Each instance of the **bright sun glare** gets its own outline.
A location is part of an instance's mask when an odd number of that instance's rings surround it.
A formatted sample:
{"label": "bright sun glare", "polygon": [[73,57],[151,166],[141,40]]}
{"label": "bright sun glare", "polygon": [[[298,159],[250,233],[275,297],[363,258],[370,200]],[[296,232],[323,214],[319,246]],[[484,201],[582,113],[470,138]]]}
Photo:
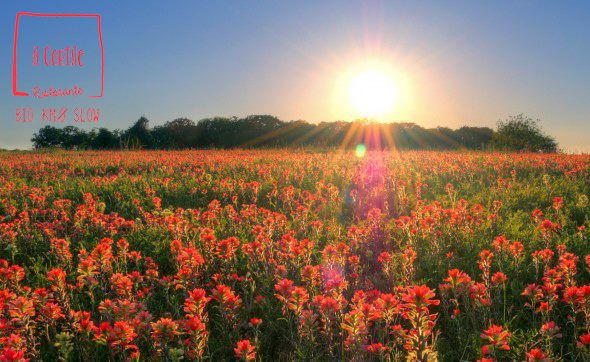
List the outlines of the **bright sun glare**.
{"label": "bright sun glare", "polygon": [[352,77],[349,86],[349,101],[353,109],[357,112],[360,117],[373,118],[379,118],[384,116],[392,111],[397,99],[398,94],[396,85],[392,77],[384,71],[377,69],[365,69]]}

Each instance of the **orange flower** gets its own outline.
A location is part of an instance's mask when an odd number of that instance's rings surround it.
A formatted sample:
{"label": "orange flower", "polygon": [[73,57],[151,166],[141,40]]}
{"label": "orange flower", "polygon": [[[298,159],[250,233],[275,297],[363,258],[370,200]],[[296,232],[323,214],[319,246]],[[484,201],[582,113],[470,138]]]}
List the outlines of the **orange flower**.
{"label": "orange flower", "polygon": [[507,343],[508,339],[511,335],[510,333],[504,330],[502,326],[494,325],[493,324],[481,334],[481,338],[489,342],[489,346],[493,348],[498,348],[504,350],[511,350]]}
{"label": "orange flower", "polygon": [[527,354],[527,362],[548,362],[549,360],[546,353],[544,353],[541,349],[537,348],[532,348]]}
{"label": "orange flower", "polygon": [[255,360],[256,357],[255,348],[248,339],[244,339],[246,340],[241,340],[237,342],[237,346],[238,347],[234,348],[235,356],[239,359],[243,361],[251,361]]}
{"label": "orange flower", "polygon": [[432,299],[436,296],[433,290],[424,285],[419,286],[414,286],[407,289],[405,294],[402,297],[402,301],[408,304],[416,306],[416,308],[424,308],[430,305],[434,305],[435,306],[440,304],[440,300]]}
{"label": "orange flower", "polygon": [[364,346],[364,349],[368,352],[374,354],[378,354],[384,351],[386,351],[389,349],[381,343],[375,343],[373,344],[372,344]]}
{"label": "orange flower", "polygon": [[500,284],[504,284],[507,280],[508,279],[506,275],[504,273],[500,272],[496,272],[492,277],[491,279],[492,283],[497,285]]}
{"label": "orange flower", "polygon": [[187,314],[187,316],[199,316],[203,315],[204,309],[207,304],[212,298],[206,297],[206,291],[199,288],[193,290],[188,293],[189,297],[185,299],[184,306],[184,310]]}
{"label": "orange flower", "polygon": [[257,328],[262,323],[262,319],[258,318],[251,318],[249,321],[249,325],[252,327]]}
{"label": "orange flower", "polygon": [[151,322],[152,331],[151,335],[157,345],[161,345],[165,344],[173,339],[178,333],[178,324],[170,318],[162,318],[155,322]]}
{"label": "orange flower", "polygon": [[33,300],[23,296],[20,296],[13,300],[8,303],[8,314],[16,321],[24,320],[35,316],[35,311],[34,304]]}
{"label": "orange flower", "polygon": [[471,281],[471,280],[470,276],[463,272],[458,269],[450,269],[452,270],[448,270],[448,277],[443,280],[448,283],[449,283],[449,286],[454,289],[462,285],[468,285]]}
{"label": "orange flower", "polygon": [[27,358],[24,358],[25,352],[24,350],[15,350],[10,347],[5,347],[2,351],[0,355],[0,361],[5,362],[27,362],[31,360]]}

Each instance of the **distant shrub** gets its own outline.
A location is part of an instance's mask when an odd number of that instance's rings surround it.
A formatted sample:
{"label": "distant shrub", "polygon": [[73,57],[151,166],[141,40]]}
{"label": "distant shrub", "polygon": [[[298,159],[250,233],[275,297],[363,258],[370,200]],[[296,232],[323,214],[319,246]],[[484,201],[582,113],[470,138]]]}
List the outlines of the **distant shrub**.
{"label": "distant shrub", "polygon": [[492,143],[495,148],[518,151],[535,152],[557,152],[557,143],[554,138],[544,133],[539,124],[539,120],[535,120],[522,114],[514,116],[511,116],[506,120],[498,122],[497,129],[492,138]]}

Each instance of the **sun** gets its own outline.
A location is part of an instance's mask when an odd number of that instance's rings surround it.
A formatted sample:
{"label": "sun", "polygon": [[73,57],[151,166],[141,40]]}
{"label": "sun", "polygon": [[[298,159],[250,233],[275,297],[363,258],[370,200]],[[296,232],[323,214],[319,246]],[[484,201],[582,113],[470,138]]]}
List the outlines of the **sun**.
{"label": "sun", "polygon": [[372,118],[379,119],[391,113],[396,103],[398,96],[398,90],[393,77],[383,70],[378,68],[363,69],[351,77],[348,92],[349,101],[352,108],[357,114],[357,116],[364,118]]}
{"label": "sun", "polygon": [[400,61],[389,57],[380,58],[348,59],[343,58],[341,63],[332,64],[333,83],[331,117],[338,119],[352,121],[362,119],[385,123],[403,119],[412,118],[416,110],[416,92],[414,78],[415,69]]}

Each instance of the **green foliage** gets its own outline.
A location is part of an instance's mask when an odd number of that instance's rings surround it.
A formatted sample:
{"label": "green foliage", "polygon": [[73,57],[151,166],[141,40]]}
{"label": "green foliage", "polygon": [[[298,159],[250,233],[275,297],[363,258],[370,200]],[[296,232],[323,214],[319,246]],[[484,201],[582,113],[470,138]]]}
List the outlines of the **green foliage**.
{"label": "green foliage", "polygon": [[493,136],[493,144],[496,148],[515,151],[538,152],[557,152],[557,143],[554,138],[545,134],[542,130],[539,124],[540,120],[535,120],[522,114],[514,116],[510,116],[507,120],[498,122],[497,129]]}
{"label": "green foliage", "polygon": [[199,148],[258,148],[281,147],[307,147],[324,149],[342,147],[351,148],[370,139],[367,148],[402,149],[437,149],[441,150],[460,149],[487,149],[495,132],[489,128],[464,126],[456,130],[444,127],[426,129],[413,123],[394,123],[384,124],[363,120],[352,122],[337,121],[314,124],[299,120],[286,122],[269,115],[252,115],[242,118],[230,118],[218,117],[202,119],[196,123],[186,118],[180,118],[150,129],[148,118],[142,117],[124,132],[114,131],[102,128],[88,132],[71,126],[62,129],[51,126],[47,126],[39,130],[31,140],[35,148],[94,149],[176,149]]}
{"label": "green foliage", "polygon": [[153,145],[153,137],[149,128],[149,123],[148,119],[142,116],[139,120],[135,122],[132,126],[123,133],[122,137],[122,142],[125,148],[137,149],[142,148],[151,148]]}
{"label": "green foliage", "polygon": [[114,149],[120,147],[120,137],[117,131],[113,132],[105,128],[100,128],[96,134],[91,134],[91,140],[90,144],[92,149]]}

